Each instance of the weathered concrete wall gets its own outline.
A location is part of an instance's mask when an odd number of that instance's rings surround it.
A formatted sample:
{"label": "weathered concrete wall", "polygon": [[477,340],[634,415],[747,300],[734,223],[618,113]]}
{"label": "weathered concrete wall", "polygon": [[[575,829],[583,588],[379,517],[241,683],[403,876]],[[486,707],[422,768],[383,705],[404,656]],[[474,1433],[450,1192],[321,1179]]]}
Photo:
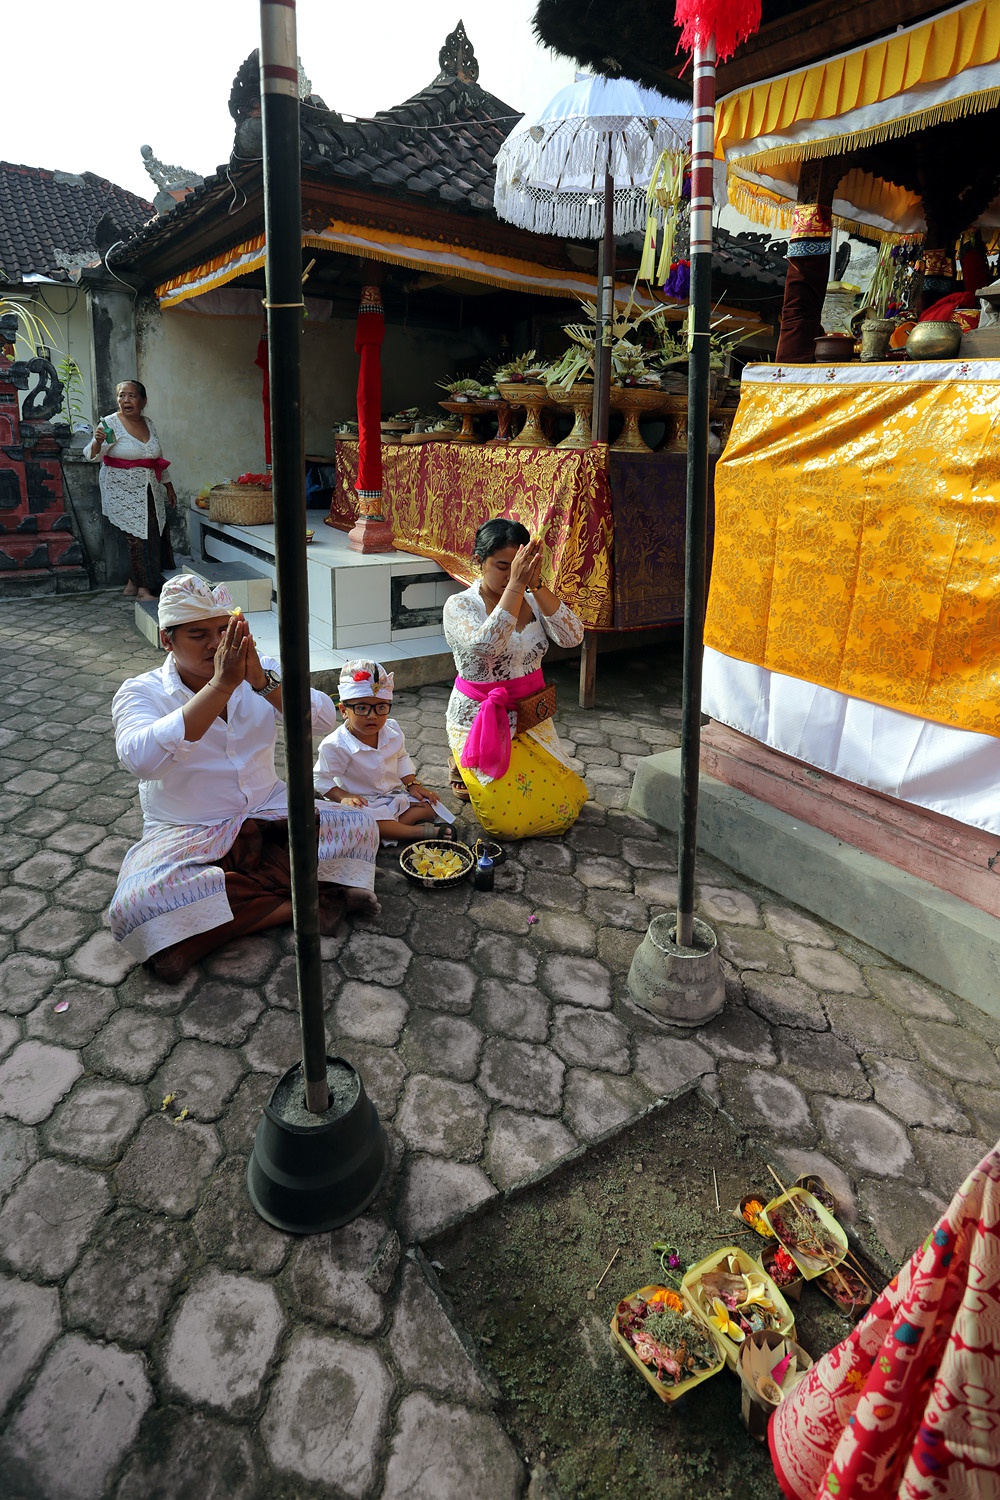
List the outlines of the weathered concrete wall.
{"label": "weathered concrete wall", "polygon": [[[187,495],[248,470],[261,471],[264,463],[261,371],[254,365],[263,319],[241,316],[212,316],[181,309],[145,309],[139,319],[139,377],[149,389],[148,413],[157,427],[178,495]],[[354,352],[355,320],[334,319],[327,322],[306,322],[302,339],[304,431],[306,452],[331,455],[333,423],[355,416],[358,357]],[[383,410],[418,404],[431,408],[441,394],[434,382],[447,377],[456,361],[479,353],[475,330],[463,334],[389,327],[383,350]]]}
{"label": "weathered concrete wall", "polygon": [[101,416],[114,411],[116,406],[115,387],[119,381],[137,377],[136,338],[133,295],[126,287],[113,285],[92,285],[89,298],[91,387],[96,405],[95,416]]}

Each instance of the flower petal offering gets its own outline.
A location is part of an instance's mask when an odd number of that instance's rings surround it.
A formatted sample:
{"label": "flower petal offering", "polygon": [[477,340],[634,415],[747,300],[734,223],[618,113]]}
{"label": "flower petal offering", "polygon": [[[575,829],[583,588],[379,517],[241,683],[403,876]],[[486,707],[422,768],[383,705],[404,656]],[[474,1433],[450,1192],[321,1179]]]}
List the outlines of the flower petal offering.
{"label": "flower petal offering", "polygon": [[722,1368],[724,1359],[716,1342],[706,1326],[692,1315],[679,1294],[660,1286],[647,1286],[620,1302],[610,1324],[613,1337],[664,1402],[671,1401]]}
{"label": "flower petal offering", "polygon": [[802,1188],[795,1187],[770,1202],[764,1210],[762,1217],[791,1256],[806,1279],[812,1279],[840,1264],[848,1250],[847,1238],[842,1228],[820,1202]]}
{"label": "flower petal offering", "polygon": [[790,1334],[794,1333],[794,1318],[779,1289],[757,1261],[740,1248],[727,1246],[689,1269],[682,1281],[682,1296],[695,1315],[716,1331],[729,1363],[735,1370],[741,1345],[750,1334],[768,1331]]}

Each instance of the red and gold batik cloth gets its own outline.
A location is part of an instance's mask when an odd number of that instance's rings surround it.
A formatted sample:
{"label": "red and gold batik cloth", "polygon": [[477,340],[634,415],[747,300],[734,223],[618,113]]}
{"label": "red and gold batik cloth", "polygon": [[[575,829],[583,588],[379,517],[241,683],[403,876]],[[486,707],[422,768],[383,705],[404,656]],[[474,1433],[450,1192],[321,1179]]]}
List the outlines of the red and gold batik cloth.
{"label": "red and gold batik cloth", "polygon": [[[441,442],[418,445],[385,445],[382,450],[382,513],[391,525],[395,544],[405,551],[434,559],[449,575],[469,584],[474,576],[470,553],[476,530],[487,519],[500,516],[513,517],[542,538],[545,575],[551,586],[588,628],[610,628],[613,623],[612,572],[612,506],[606,447],[581,450],[509,447]],[[339,529],[350,530],[357,521],[353,483],[358,470],[358,444],[352,440],[336,440],[336,480],[329,521]]]}
{"label": "red and gold batik cloth", "polygon": [[996,1500],[1000,1470],[1000,1150],[997,1146],[970,1175],[931,1235],[884,1291],[852,1334],[811,1367],[795,1391],[780,1404],[770,1423],[769,1440],[776,1476],[790,1500]]}

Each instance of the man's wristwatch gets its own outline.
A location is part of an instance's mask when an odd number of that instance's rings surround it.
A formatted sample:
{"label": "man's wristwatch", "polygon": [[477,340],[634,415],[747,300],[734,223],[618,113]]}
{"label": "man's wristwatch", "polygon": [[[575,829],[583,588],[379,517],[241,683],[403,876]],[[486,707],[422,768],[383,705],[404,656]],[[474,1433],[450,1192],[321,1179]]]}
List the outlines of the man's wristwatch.
{"label": "man's wristwatch", "polygon": [[263,685],[259,687],[253,687],[253,691],[263,696],[267,696],[274,692],[281,684],[281,678],[279,674],[272,669],[264,669],[265,677]]}

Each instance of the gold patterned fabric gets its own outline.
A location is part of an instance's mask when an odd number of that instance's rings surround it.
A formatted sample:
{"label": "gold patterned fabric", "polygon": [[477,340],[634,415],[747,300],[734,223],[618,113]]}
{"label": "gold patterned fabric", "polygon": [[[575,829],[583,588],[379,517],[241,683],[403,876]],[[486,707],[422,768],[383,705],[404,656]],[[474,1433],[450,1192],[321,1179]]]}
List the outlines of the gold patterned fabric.
{"label": "gold patterned fabric", "polygon": [[[566,450],[444,443],[383,446],[383,514],[392,526],[394,541],[401,549],[434,559],[453,577],[469,584],[476,575],[470,557],[476,529],[488,518],[505,515],[522,522],[533,535],[541,534],[553,589],[590,629],[612,626],[612,511],[606,447]],[[357,471],[357,442],[345,439],[336,441],[336,482],[329,521],[348,531],[356,519],[353,484]]]}
{"label": "gold patterned fabric", "polygon": [[1000,736],[1000,364],[991,361],[909,364],[872,371],[861,366],[756,366],[744,371],[740,408],[724,455],[716,470],[716,535],[705,643],[728,656],[935,722]]}

